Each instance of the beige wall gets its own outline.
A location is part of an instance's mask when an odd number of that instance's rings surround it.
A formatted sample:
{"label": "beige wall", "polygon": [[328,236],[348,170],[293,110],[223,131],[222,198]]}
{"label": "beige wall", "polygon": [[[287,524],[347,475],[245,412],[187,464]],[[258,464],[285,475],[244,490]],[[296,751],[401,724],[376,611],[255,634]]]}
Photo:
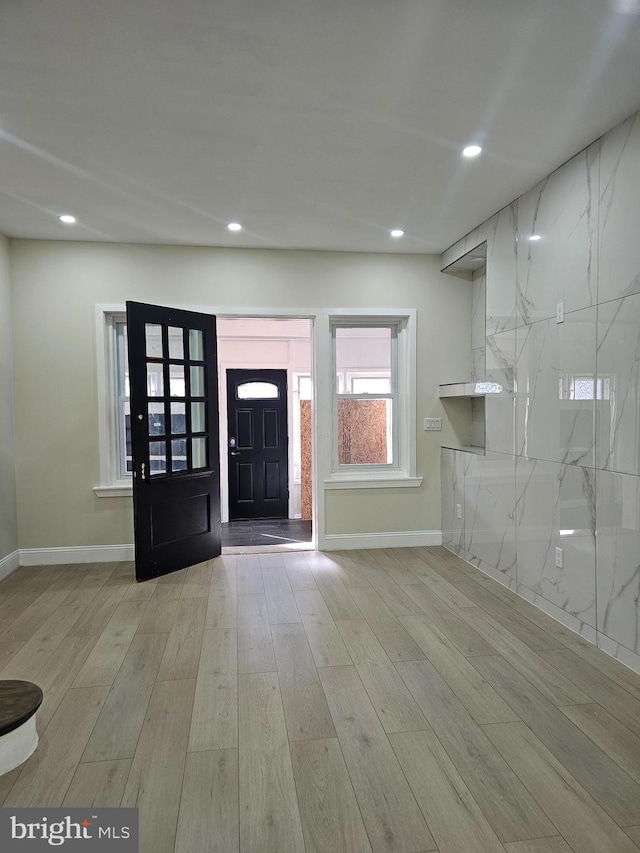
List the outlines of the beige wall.
{"label": "beige wall", "polygon": [[0,234],[0,560],[17,549],[16,492],[14,450],[12,352],[12,321],[9,256],[9,241]]}
{"label": "beige wall", "polygon": [[421,427],[424,416],[446,416],[437,398],[438,383],[466,378],[470,360],[471,284],[439,273],[439,259],[434,256],[217,249],[16,240],[11,242],[14,307],[16,440],[19,546],[23,548],[130,543],[133,537],[130,498],[96,498],[91,490],[99,478],[94,305],[98,303],[123,303],[128,299],[166,304],[299,309],[387,307],[417,308],[418,316],[417,468],[425,480],[421,488],[336,491],[325,494],[326,534],[431,530],[440,528],[440,443],[461,440],[446,420],[443,433],[424,433]]}

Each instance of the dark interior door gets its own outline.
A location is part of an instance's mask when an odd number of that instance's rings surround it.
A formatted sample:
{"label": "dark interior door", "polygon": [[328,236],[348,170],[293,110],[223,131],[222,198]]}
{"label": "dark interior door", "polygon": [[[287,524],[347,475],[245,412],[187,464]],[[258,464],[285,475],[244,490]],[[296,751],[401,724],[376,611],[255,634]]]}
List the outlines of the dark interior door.
{"label": "dark interior door", "polygon": [[136,579],[145,580],[218,556],[221,549],[218,441],[219,435],[216,330],[215,316],[127,301],[128,350],[130,386]]}
{"label": "dark interior door", "polygon": [[280,518],[288,516],[288,443],[287,420],[287,370],[227,370],[227,371],[228,449],[229,473],[229,516],[231,520],[262,518]]}

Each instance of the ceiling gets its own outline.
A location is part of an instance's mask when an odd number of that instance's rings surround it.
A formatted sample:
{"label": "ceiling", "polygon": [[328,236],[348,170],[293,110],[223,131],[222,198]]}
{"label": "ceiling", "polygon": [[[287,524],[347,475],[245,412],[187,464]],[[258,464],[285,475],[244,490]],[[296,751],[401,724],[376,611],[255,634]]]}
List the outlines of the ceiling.
{"label": "ceiling", "polygon": [[[439,253],[640,106],[640,0],[161,0],[0,0],[0,232],[15,237],[248,247]],[[461,159],[460,148],[472,141],[483,146],[483,154],[473,161]],[[67,227],[57,220],[58,213],[74,213],[78,223]],[[399,241],[389,237],[391,227],[407,232]],[[242,222],[242,232],[228,232],[227,222]]]}

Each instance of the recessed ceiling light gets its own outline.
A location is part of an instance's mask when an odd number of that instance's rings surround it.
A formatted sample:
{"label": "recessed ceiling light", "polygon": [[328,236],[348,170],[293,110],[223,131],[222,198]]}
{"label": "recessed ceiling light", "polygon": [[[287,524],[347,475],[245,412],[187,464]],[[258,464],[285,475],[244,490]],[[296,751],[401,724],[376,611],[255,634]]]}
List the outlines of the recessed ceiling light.
{"label": "recessed ceiling light", "polygon": [[531,234],[528,239],[531,241],[537,241],[541,239],[541,235],[535,234]]}
{"label": "recessed ceiling light", "polygon": [[399,238],[403,236],[404,236],[404,230],[400,229],[394,229],[390,231],[390,236],[394,238]]}
{"label": "recessed ceiling light", "polygon": [[235,232],[242,230],[242,225],[236,222],[232,222],[227,225],[228,230]]}
{"label": "recessed ceiling light", "polygon": [[67,224],[73,224],[76,222],[76,218],[72,215],[68,214],[64,214],[59,216],[59,220],[64,223]]}
{"label": "recessed ceiling light", "polygon": [[477,145],[470,145],[463,148],[462,153],[464,157],[471,158],[478,156],[482,152],[482,148]]}

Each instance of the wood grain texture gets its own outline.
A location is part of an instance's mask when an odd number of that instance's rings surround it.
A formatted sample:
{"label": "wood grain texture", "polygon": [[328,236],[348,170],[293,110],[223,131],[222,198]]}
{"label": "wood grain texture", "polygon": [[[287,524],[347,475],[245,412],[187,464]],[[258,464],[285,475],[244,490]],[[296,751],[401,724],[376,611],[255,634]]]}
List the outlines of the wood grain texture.
{"label": "wood grain texture", "polygon": [[5,807],[56,807],[61,805],[88,740],[108,693],[108,687],[92,687],[67,691],[51,721],[41,738],[38,748],[23,766],[21,773],[5,801]]}
{"label": "wood grain texture", "polygon": [[572,849],[581,853],[638,853],[635,847],[628,837],[541,743],[524,723],[507,723],[485,726],[488,736],[544,809]]}
{"label": "wood grain texture", "polygon": [[366,622],[351,620],[337,624],[346,646],[371,701],[386,732],[400,732],[429,729],[429,724],[371,629]]}
{"label": "wood grain texture", "polygon": [[561,672],[566,677],[581,687],[581,689],[638,736],[640,736],[640,701],[611,679],[602,671],[593,666],[570,649],[563,648],[539,652],[540,656]]}
{"label": "wood grain texture", "polygon": [[92,733],[83,755],[83,762],[100,762],[112,759],[133,758],[140,733],[166,645],[167,635],[150,634],[134,637]]}
{"label": "wood grain texture", "polygon": [[378,718],[354,666],[321,668],[320,676],[350,776],[372,847],[374,851],[433,851],[436,846]]}
{"label": "wood grain texture", "polygon": [[219,750],[191,753],[187,756],[184,775],[174,853],[237,853],[239,841],[238,774],[238,749]]}
{"label": "wood grain texture", "polygon": [[433,732],[424,732],[392,734],[390,741],[437,844],[440,853],[503,853],[504,849],[466,785]]}
{"label": "wood grain texture", "polygon": [[202,638],[204,629],[207,605],[207,599],[201,597],[178,599],[175,615],[167,639],[164,653],[158,674],[158,680],[179,680],[195,678],[197,674]]}
{"label": "wood grain texture", "polygon": [[425,660],[397,664],[398,669],[449,756],[501,841],[524,840],[558,833],[552,824],[488,739],[481,727],[475,722],[432,665]]}
{"label": "wood grain texture", "polygon": [[195,680],[175,681],[158,681],[153,691],[123,796],[121,806],[138,808],[140,824],[140,853],[173,853],[183,776],[195,686]]}
{"label": "wood grain texture", "polygon": [[293,741],[317,738],[328,738],[335,737],[335,731],[313,658],[303,626],[297,622],[292,624],[272,626],[272,635],[275,651],[279,683],[283,704],[289,740]]}
{"label": "wood grain texture", "polygon": [[473,627],[530,682],[556,706],[589,702],[589,696],[551,666],[541,657],[518,639],[502,625],[478,608],[461,610],[462,617]]}
{"label": "wood grain texture", "polygon": [[237,747],[238,728],[237,673],[237,632],[232,629],[216,628],[204,632],[197,677],[188,747],[190,751],[221,750]]}
{"label": "wood grain texture", "polygon": [[245,594],[238,596],[238,672],[245,673],[275,671],[276,667],[265,595],[261,594]]}
{"label": "wood grain texture", "polygon": [[504,845],[505,853],[574,853],[562,836],[556,836],[554,837],[534,840],[521,842],[515,842]]}
{"label": "wood grain texture", "polygon": [[[310,551],[225,556],[154,580],[150,585],[135,585],[132,562],[21,568],[0,583],[0,625],[17,628],[23,638],[0,643],[0,664],[30,674],[45,694],[36,718],[41,740],[37,752],[22,766],[0,778],[0,802],[91,807],[141,804],[142,853],[234,850],[249,849],[267,853],[349,850],[425,853],[437,843],[442,853],[506,850],[510,853],[630,853],[640,841],[639,799],[640,677],[468,564],[438,547],[321,553]],[[496,711],[507,706],[516,722],[486,723]],[[238,698],[238,657],[251,672],[242,674],[247,689]],[[108,683],[74,688],[78,676]],[[166,676],[190,673],[193,678],[161,680],[161,662]],[[235,593],[240,560],[240,588],[262,591]],[[292,598],[301,622],[279,621],[293,617]],[[244,772],[244,811],[238,800]]]}
{"label": "wood grain texture", "polygon": [[336,739],[320,739],[311,741],[297,742],[290,746],[307,853],[371,853],[371,848],[340,747]]}
{"label": "wood grain texture", "polygon": [[392,662],[423,659],[425,655],[375,590],[371,588],[355,588],[350,591],[364,617]]}
{"label": "wood grain texture", "polygon": [[148,602],[123,602],[118,604],[85,663],[75,679],[74,687],[83,687],[105,685],[111,685],[115,678],[138,627]]}
{"label": "wood grain texture", "polygon": [[640,738],[628,729],[601,707],[595,704],[587,705],[564,706],[561,710],[573,723],[636,781],[640,784]]}
{"label": "wood grain texture", "polygon": [[263,853],[267,851],[282,853],[304,853],[304,845],[284,715],[276,672],[239,675],[239,791],[240,813],[240,850],[244,853]]}
{"label": "wood grain texture", "polygon": [[315,662],[317,667],[330,666],[337,666],[350,664],[351,660],[340,634],[319,590],[307,590],[294,593],[295,599]]}
{"label": "wood grain texture", "polygon": [[72,807],[82,807],[119,808],[132,763],[131,759],[114,760],[79,764],[69,787],[62,805]]}
{"label": "wood grain texture", "polygon": [[402,617],[400,621],[422,649],[428,659],[435,667],[475,720],[480,723],[504,722],[517,720],[517,715],[482,677],[478,678],[479,673],[445,636],[433,625],[429,626],[426,616],[419,617]]}
{"label": "wood grain texture", "polygon": [[506,700],[537,737],[604,809],[621,825],[632,825],[640,822],[640,786],[635,782],[590,739],[574,725],[549,701],[515,670],[511,664],[499,656],[473,658],[473,663],[486,678]]}
{"label": "wood grain texture", "polygon": [[262,576],[269,619],[271,624],[295,623],[300,622],[300,618],[289,582],[285,566],[281,565],[268,568],[262,568]]}

